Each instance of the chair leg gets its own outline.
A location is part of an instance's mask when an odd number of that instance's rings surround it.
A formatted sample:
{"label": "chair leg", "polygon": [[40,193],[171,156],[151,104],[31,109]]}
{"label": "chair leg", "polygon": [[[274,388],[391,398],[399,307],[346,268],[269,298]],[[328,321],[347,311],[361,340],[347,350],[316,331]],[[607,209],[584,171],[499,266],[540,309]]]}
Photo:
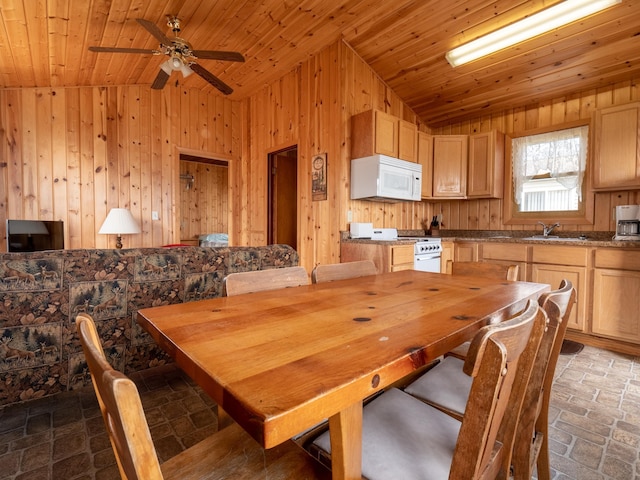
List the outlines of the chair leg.
{"label": "chair leg", "polygon": [[537,469],[537,478],[540,480],[550,480],[550,465],[549,456],[548,433],[548,409],[543,408],[537,420],[536,429],[536,437],[541,437],[536,439],[540,443],[538,452],[537,450],[537,458],[535,461]]}
{"label": "chair leg", "polygon": [[538,456],[536,464],[537,468],[537,476],[539,480],[550,480],[550,472],[549,453],[547,435],[543,435],[541,445],[540,451]]}

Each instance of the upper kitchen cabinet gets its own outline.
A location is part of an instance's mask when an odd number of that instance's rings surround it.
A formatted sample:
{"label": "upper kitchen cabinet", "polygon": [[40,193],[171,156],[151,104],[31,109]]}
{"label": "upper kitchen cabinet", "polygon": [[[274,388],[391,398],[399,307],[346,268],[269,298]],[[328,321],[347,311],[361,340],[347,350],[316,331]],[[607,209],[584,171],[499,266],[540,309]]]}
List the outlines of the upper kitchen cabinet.
{"label": "upper kitchen cabinet", "polygon": [[422,164],[422,183],[421,198],[431,198],[433,195],[433,136],[423,132],[418,132],[417,153],[418,163]]}
{"label": "upper kitchen cabinet", "polygon": [[593,190],[623,190],[640,188],[640,147],[639,143],[640,127],[640,101],[629,104],[600,109],[594,113],[594,147]]}
{"label": "upper kitchen cabinet", "polygon": [[379,110],[368,110],[352,117],[351,154],[352,158],[359,158],[377,154],[381,154],[417,163],[417,125]]}
{"label": "upper kitchen cabinet", "polygon": [[398,130],[399,134],[398,139],[398,158],[413,162],[418,162],[417,153],[417,136],[418,132],[416,124],[400,119],[398,119]]}
{"label": "upper kitchen cabinet", "polygon": [[494,130],[489,132],[474,134],[469,136],[467,198],[502,198],[504,185],[504,134]]}
{"label": "upper kitchen cabinet", "polygon": [[435,135],[433,138],[433,197],[452,198],[466,198],[467,194],[468,135]]}

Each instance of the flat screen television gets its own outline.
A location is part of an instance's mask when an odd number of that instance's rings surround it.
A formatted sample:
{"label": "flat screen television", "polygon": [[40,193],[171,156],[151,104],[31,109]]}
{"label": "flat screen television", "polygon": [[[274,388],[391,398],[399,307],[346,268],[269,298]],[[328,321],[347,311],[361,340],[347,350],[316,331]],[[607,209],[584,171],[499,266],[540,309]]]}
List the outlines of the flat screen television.
{"label": "flat screen television", "polygon": [[59,250],[64,249],[64,238],[63,221],[27,220],[6,220],[7,252],[29,252],[47,250]]}

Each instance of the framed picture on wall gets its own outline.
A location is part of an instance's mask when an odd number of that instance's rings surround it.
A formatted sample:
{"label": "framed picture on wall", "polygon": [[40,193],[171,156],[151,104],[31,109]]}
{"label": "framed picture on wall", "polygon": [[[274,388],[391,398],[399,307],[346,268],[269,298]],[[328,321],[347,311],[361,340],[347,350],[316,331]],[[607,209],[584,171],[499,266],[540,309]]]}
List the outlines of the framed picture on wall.
{"label": "framed picture on wall", "polygon": [[327,153],[323,153],[312,156],[312,200],[327,200]]}

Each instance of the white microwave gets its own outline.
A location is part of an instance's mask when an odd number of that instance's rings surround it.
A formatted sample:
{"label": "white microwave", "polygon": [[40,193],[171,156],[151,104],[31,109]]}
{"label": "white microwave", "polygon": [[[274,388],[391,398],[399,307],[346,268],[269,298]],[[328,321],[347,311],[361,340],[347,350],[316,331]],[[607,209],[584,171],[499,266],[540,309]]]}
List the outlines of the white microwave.
{"label": "white microwave", "polygon": [[421,201],[422,175],[422,165],[382,155],[375,155],[351,160],[351,199],[373,200],[386,202],[411,201]]}

